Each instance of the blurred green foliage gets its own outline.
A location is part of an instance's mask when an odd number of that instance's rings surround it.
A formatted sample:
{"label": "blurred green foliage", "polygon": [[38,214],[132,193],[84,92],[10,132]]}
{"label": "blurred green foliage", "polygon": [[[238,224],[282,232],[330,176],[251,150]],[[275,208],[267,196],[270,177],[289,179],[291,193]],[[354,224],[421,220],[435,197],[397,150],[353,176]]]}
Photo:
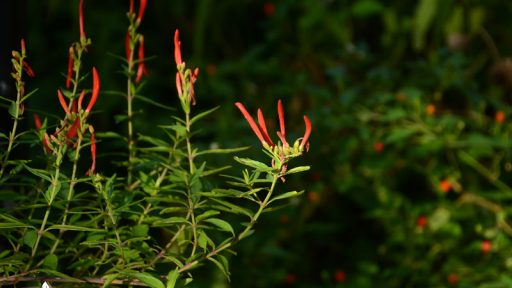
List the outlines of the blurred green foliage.
{"label": "blurred green foliage", "polygon": [[[254,110],[273,111],[277,99],[282,99],[287,107],[289,131],[303,132],[301,117],[304,113],[311,117],[314,129],[307,161],[313,164],[313,177],[288,179],[306,184],[309,191],[305,197],[259,222],[261,232],[241,243],[240,256],[231,257],[232,280],[229,285],[221,275],[205,273],[203,282],[196,287],[473,287],[512,287],[511,229],[508,225],[511,199],[510,108],[512,85],[512,65],[508,57],[512,51],[512,38],[509,31],[512,2],[493,0],[442,1],[438,0],[403,1],[349,0],[199,1],[149,1],[147,13],[141,28],[146,40],[146,55],[157,56],[148,65],[150,73],[144,95],[167,105],[178,104],[173,85],[171,32],[180,27],[184,52],[201,71],[197,89],[198,105],[203,107],[222,106],[205,130],[204,145],[238,145],[256,140],[231,103],[241,99]],[[65,81],[54,82],[66,69],[67,46],[77,35],[76,8],[62,0],[40,1],[28,0],[24,17],[28,23],[26,38],[33,69],[52,72],[38,76],[30,85],[40,88],[39,97],[33,97],[33,110],[48,104],[57,107],[53,90]],[[86,31],[93,41],[89,62],[107,75],[114,75],[119,63],[105,60],[109,53],[122,54],[128,1],[86,1]],[[148,117],[136,119],[137,131],[148,131],[168,115],[156,110]],[[123,111],[123,100],[106,94],[97,102],[100,108]],[[115,125],[110,114],[99,113],[93,117],[98,131],[108,130]],[[104,90],[121,90],[123,83],[121,74],[118,79],[102,79]],[[442,180],[450,183],[450,191],[445,194],[439,187]],[[481,250],[484,239],[490,241],[492,248],[488,252]],[[497,119],[497,112],[504,112],[505,121]],[[140,103],[140,109],[155,109]]]}

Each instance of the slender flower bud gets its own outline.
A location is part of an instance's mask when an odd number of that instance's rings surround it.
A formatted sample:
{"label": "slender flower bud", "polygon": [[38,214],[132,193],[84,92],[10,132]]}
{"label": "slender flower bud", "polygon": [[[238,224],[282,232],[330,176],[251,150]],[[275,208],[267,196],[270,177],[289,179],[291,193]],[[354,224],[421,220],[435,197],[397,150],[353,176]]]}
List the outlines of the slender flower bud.
{"label": "slender flower bud", "polygon": [[139,41],[138,58],[138,68],[136,76],[135,82],[138,83],[141,81],[143,75],[147,75],[148,73],[147,69],[144,62],[145,55],[144,54],[144,38],[142,35],[139,37]]}
{"label": "slender flower bud", "polygon": [[87,171],[86,176],[91,176],[93,175],[95,171],[96,161],[96,144],[94,132],[94,129],[92,129],[92,126],[88,126],[90,127],[89,130],[91,134],[91,157],[92,163],[90,169]]}
{"label": "slender flower bud", "polygon": [[179,97],[181,98],[183,94],[182,89],[182,85],[181,76],[179,72],[177,72],[176,75],[176,85]]}
{"label": "slender flower bud", "polygon": [[79,5],[79,21],[80,37],[81,41],[83,38],[85,41],[86,37],[84,30],[83,15],[83,0],[80,0]]}
{"label": "slender flower bud", "polygon": [[278,103],[278,114],[280,125],[280,131],[283,136],[284,138],[286,134],[285,129],[284,113],[283,104],[282,106],[282,102],[279,98]]}
{"label": "slender flower bud", "polygon": [[85,91],[83,89],[79,97],[78,102],[78,107],[81,111],[82,107],[82,103],[85,95]]}
{"label": "slender flower bud", "polygon": [[91,99],[86,109],[85,110],[86,113],[90,113],[90,112],[94,105],[97,99],[99,93],[100,85],[99,77],[97,71],[95,67],[93,67],[93,86]]}
{"label": "slender flower bud", "polygon": [[33,77],[35,77],[35,74],[33,70],[26,61],[23,61],[23,68],[26,72],[28,76]]}
{"label": "slender flower bud", "polygon": [[24,38],[22,38],[21,41],[21,51],[22,55],[25,55],[26,53],[26,48]]}
{"label": "slender flower bud", "polygon": [[176,29],[174,37],[174,43],[175,49],[174,53],[176,65],[178,66],[182,64],[181,49],[180,44],[181,46],[181,42],[179,40],[179,31],[180,30]]}
{"label": "slender flower bud", "polygon": [[80,120],[79,118],[76,118],[72,125],[69,128],[66,134],[66,138],[71,140],[72,139],[76,138],[78,131],[80,128],[81,127]]}
{"label": "slender flower bud", "polygon": [[[45,133],[43,137],[42,142],[44,149],[46,153],[50,153],[51,150],[49,146],[49,138],[47,133]],[[41,121],[38,115],[34,113],[34,121],[36,128],[38,131],[42,129],[42,126]]]}
{"label": "slender flower bud", "polygon": [[126,33],[125,38],[125,45],[126,59],[129,60],[131,55],[131,39],[130,32],[129,29]]}
{"label": "slender flower bud", "polygon": [[66,82],[66,88],[68,88],[69,89],[73,72],[73,47],[70,47],[69,50],[68,62],[68,66]]}
{"label": "slender flower bud", "polygon": [[[306,128],[305,133],[301,142],[300,147],[302,150],[306,144],[307,146],[308,144],[308,140],[311,133],[311,128],[312,130],[311,123],[308,117],[304,115],[304,120]],[[309,149],[307,148],[306,148],[307,150]]]}
{"label": "slender flower bud", "polygon": [[132,15],[134,12],[134,0],[130,0],[129,5],[129,15]]}
{"label": "slender flower bud", "polygon": [[57,90],[57,93],[60,104],[64,111],[65,111],[66,115],[70,115],[70,112],[67,106],[67,104],[60,90]]}
{"label": "slender flower bud", "polygon": [[136,22],[138,26],[142,20],[142,18],[144,14],[146,8],[147,0],[140,0],[140,4],[138,13]]}
{"label": "slender flower bud", "polygon": [[264,137],[266,142],[270,144],[272,146],[274,146],[274,144],[270,137],[269,136],[266,125],[264,116],[260,108],[259,108],[257,112],[258,122],[259,128],[262,133],[263,137]]}
{"label": "slender flower bud", "polygon": [[285,136],[279,131],[278,130],[277,134],[282,143],[285,147],[289,147],[289,144],[286,140]]}
{"label": "slender flower bud", "polygon": [[249,114],[241,102],[236,102],[235,105],[242,113],[245,118],[249,124],[251,128],[255,134],[264,146],[267,145],[268,145],[263,136],[258,126],[255,122],[251,115]]}

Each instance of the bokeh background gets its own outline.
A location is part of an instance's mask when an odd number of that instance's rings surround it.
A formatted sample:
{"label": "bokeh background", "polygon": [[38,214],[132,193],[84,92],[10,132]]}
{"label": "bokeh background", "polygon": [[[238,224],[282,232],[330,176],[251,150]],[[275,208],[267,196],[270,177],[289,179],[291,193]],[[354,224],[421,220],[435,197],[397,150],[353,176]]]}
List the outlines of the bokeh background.
{"label": "bokeh background", "polygon": [[[212,267],[203,267],[194,287],[512,287],[512,229],[509,225],[512,199],[510,124],[512,81],[512,20],[512,2],[498,0],[420,1],[337,0],[222,0],[168,1],[150,0],[140,31],[144,33],[149,72],[142,94],[156,102],[175,107],[179,104],[175,90],[172,36],[175,29],[180,28],[183,56],[189,65],[199,67],[200,75],[197,84],[197,111],[220,105],[220,109],[203,123],[201,134],[195,139],[205,146],[235,147],[253,144],[246,154],[261,157],[258,141],[233,105],[240,100],[252,111],[260,107],[275,124],[277,99],[284,100],[288,129],[292,137],[301,137],[304,127],[301,116],[306,113],[314,123],[310,151],[297,164],[311,163],[310,173],[286,180],[288,188],[305,187],[305,194],[282,209],[262,217],[255,234],[238,245],[238,255],[230,257],[231,283]],[[3,0],[1,22],[0,87],[2,96],[11,94],[10,51],[18,46],[21,36],[26,39],[29,61],[38,76],[27,81],[28,88],[40,89],[30,100],[28,109],[49,117],[59,112],[55,90],[64,85],[69,44],[78,39],[78,1],[60,0]],[[112,55],[123,55],[127,19],[128,1],[85,0],[85,29],[93,44],[84,59],[86,67],[96,66],[100,72],[103,93],[97,103],[98,111],[92,118],[96,131],[123,130],[115,121],[115,115],[125,113],[125,99],[108,92],[124,90],[121,62]],[[135,119],[136,131],[158,135],[162,132],[155,126],[170,122],[170,113],[143,102],[136,102],[136,109],[142,116]],[[112,165],[100,165],[115,158],[117,146],[106,141],[99,148],[99,172],[112,173]],[[8,113],[1,113],[0,129],[7,130]],[[28,129],[34,128],[29,117],[22,124]]]}

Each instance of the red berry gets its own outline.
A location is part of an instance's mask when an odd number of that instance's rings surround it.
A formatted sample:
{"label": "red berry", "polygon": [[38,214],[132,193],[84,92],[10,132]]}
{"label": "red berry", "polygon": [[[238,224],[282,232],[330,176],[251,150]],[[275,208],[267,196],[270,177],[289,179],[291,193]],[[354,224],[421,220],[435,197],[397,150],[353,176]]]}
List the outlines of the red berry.
{"label": "red berry", "polygon": [[336,270],[334,274],[334,278],[337,283],[344,282],[345,282],[346,278],[346,275],[344,271],[342,270]]}
{"label": "red berry", "polygon": [[457,284],[459,280],[457,275],[453,273],[449,274],[448,278],[448,282],[452,285],[456,285]]}
{"label": "red berry", "polygon": [[264,14],[267,16],[271,16],[275,11],[275,4],[270,2],[266,2],[265,4],[264,2],[263,8]]}
{"label": "red berry", "polygon": [[380,142],[376,142],[374,145],[374,150],[376,153],[380,153],[382,152],[384,148],[384,144],[383,143],[379,141]]}
{"label": "red berry", "polygon": [[451,184],[448,180],[444,179],[442,180],[441,180],[439,184],[439,188],[442,192],[446,193],[450,192],[451,188],[452,188]]}
{"label": "red berry", "polygon": [[287,284],[294,284],[296,281],[296,275],[292,273],[288,273],[285,278],[284,281]]}
{"label": "red berry", "polygon": [[427,104],[426,111],[427,115],[431,116],[435,114],[436,110],[436,106],[433,104],[429,104],[428,106]]}
{"label": "red berry", "polygon": [[421,228],[424,228],[427,224],[428,221],[426,216],[422,215],[417,218],[416,225]]}
{"label": "red berry", "polygon": [[491,241],[487,240],[483,240],[481,244],[481,249],[484,254],[486,254],[492,250],[492,245]]}
{"label": "red berry", "polygon": [[504,112],[502,111],[497,111],[495,115],[495,122],[498,123],[503,123],[505,119],[506,116]]}

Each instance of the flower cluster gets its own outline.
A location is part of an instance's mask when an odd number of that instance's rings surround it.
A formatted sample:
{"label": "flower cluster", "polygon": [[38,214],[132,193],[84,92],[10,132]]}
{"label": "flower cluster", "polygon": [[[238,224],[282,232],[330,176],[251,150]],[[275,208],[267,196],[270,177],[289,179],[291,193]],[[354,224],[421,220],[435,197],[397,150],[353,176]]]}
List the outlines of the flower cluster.
{"label": "flower cluster", "polygon": [[174,56],[176,64],[178,70],[176,74],[176,85],[178,93],[179,98],[184,111],[188,113],[190,110],[190,104],[195,105],[196,101],[195,99],[194,86],[198,76],[199,70],[198,68],[195,68],[193,72],[189,69],[185,69],[185,62],[182,61],[181,50],[181,43],[179,39],[179,30],[176,30],[174,36]]}
{"label": "flower cluster", "polygon": [[270,137],[265,123],[265,119],[263,115],[262,110],[258,107],[257,116],[257,124],[246,109],[243,104],[239,102],[235,103],[236,106],[241,112],[249,124],[251,128],[262,144],[264,148],[272,154],[272,165],[282,173],[286,172],[286,163],[292,158],[302,155],[303,152],[309,150],[309,139],[312,127],[311,122],[308,117],[304,114],[305,132],[302,138],[297,139],[291,147],[286,139],[286,134],[283,105],[280,99],[277,106],[280,130],[276,133],[280,141],[276,145]]}

